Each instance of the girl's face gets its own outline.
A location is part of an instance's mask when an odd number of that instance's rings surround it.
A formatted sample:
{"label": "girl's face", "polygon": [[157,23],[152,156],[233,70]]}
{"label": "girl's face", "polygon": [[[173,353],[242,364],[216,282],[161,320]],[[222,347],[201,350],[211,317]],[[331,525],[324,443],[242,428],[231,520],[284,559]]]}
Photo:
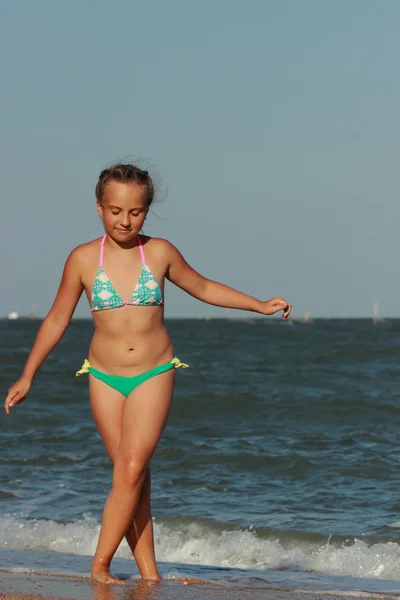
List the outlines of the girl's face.
{"label": "girl's face", "polygon": [[102,219],[106,233],[117,242],[128,242],[134,240],[142,228],[148,212],[145,188],[134,182],[126,183],[115,181],[110,181],[105,186],[102,202],[97,204],[97,208],[99,215]]}

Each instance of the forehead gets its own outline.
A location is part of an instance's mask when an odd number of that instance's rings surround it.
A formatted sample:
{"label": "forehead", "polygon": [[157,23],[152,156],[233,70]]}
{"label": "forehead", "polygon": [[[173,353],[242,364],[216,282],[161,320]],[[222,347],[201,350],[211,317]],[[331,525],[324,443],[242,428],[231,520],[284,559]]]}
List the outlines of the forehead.
{"label": "forehead", "polygon": [[129,208],[142,207],[146,205],[146,192],[144,186],[139,185],[135,182],[124,183],[116,181],[110,181],[105,185],[102,199],[103,203],[111,204],[123,208]]}

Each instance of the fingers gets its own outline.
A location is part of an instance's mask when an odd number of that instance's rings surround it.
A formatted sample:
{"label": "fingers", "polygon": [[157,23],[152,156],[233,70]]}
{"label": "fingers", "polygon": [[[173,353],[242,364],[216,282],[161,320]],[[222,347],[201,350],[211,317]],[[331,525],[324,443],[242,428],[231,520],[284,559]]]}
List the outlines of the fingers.
{"label": "fingers", "polygon": [[290,314],[292,309],[292,305],[291,303],[287,301],[282,299],[284,301],[285,305],[284,310],[283,308],[283,313],[282,317],[283,319],[287,319]]}
{"label": "fingers", "polygon": [[9,391],[4,404],[6,414],[9,415],[10,411],[10,407],[14,406],[13,405],[12,403],[17,394],[15,391]]}
{"label": "fingers", "polygon": [[281,310],[283,311],[282,318],[286,320],[290,314],[292,309],[292,304],[283,298],[279,297],[276,297],[270,301],[273,306],[274,310],[274,312],[277,312]]}
{"label": "fingers", "polygon": [[26,396],[22,394],[19,390],[12,390],[12,388],[9,392],[4,404],[6,414],[9,415],[10,413],[10,409],[16,404],[23,401],[24,400]]}

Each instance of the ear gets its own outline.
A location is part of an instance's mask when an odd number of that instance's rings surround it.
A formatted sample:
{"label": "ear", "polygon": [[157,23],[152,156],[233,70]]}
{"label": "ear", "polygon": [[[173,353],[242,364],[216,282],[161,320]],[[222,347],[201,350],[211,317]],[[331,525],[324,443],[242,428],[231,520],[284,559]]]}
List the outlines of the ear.
{"label": "ear", "polygon": [[97,203],[97,211],[100,218],[103,219],[103,209],[102,205],[98,202]]}

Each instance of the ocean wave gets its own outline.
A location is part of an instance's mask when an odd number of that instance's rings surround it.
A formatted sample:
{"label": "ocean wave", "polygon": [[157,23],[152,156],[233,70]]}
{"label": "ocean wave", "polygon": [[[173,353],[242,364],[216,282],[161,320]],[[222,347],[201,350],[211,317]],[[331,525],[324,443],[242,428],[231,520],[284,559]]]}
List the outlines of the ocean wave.
{"label": "ocean wave", "polygon": [[[328,540],[309,540],[296,533],[290,538],[286,533],[283,539],[279,539],[279,533],[260,536],[253,530],[223,529],[198,522],[187,522],[176,520],[172,523],[155,520],[154,524],[157,560],[161,562],[200,565],[227,568],[270,570],[286,570],[363,578],[387,579],[400,581],[400,544],[393,542],[368,543],[360,539],[332,543]],[[86,516],[79,521],[63,524],[51,520],[17,519],[13,517],[0,517],[0,544],[2,548],[52,551],[91,556],[95,550],[100,524],[90,516]],[[132,555],[124,540],[115,556],[127,559]]]}

